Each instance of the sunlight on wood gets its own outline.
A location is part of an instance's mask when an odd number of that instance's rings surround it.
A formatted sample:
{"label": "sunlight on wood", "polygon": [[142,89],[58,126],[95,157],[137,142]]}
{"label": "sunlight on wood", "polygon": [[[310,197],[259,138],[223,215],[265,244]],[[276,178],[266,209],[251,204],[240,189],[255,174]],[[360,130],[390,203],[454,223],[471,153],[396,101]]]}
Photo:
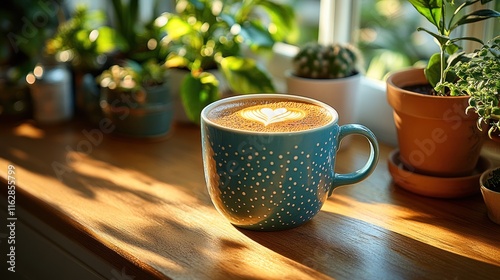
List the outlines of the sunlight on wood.
{"label": "sunlight on wood", "polygon": [[10,151],[11,154],[17,158],[21,160],[27,160],[29,159],[29,155],[24,151],[19,149],[13,148],[11,148]]}
{"label": "sunlight on wood", "polygon": [[15,128],[14,135],[18,136],[22,136],[35,139],[39,139],[44,138],[45,134],[43,130],[36,127],[33,124],[29,123],[23,123]]}
{"label": "sunlight on wood", "polygon": [[[434,220],[436,218],[423,212],[417,212],[413,209],[406,207],[369,201],[360,201],[352,197],[337,194],[334,198],[330,198],[329,202],[324,205],[322,211],[338,214],[363,221],[405,236],[459,255],[471,257],[469,251],[476,251],[477,253],[474,259],[493,264],[497,261],[494,256],[498,249],[494,246],[486,242],[479,237],[469,235],[464,231],[460,232],[454,231],[444,226],[438,222],[430,223],[429,220]],[[437,238],[429,241],[428,232],[432,232]],[[479,257],[488,251],[487,257]],[[452,246],[458,243],[464,246]],[[400,226],[404,223],[405,227]]]}
{"label": "sunlight on wood", "polygon": [[[77,173],[84,176],[88,176],[97,179],[108,181],[116,188],[142,191],[153,197],[158,194],[168,192],[168,201],[172,202],[176,202],[180,201],[192,203],[198,203],[195,197],[189,195],[182,191],[180,187],[175,185],[166,184],[137,171],[128,169],[122,169],[104,162],[96,160],[83,153],[73,152],[69,152],[68,157],[75,159],[71,163],[70,167]],[[109,189],[110,193],[112,193],[117,190]],[[106,172],[101,171],[106,170]]]}
{"label": "sunlight on wood", "polygon": [[[284,275],[308,277],[306,273],[292,268],[301,265],[291,261],[268,263],[267,258],[279,258],[278,254],[256,243],[248,248],[248,238],[242,234],[234,235],[236,229],[221,215],[219,215],[211,204],[203,204],[180,187],[162,182],[134,170],[126,170],[92,158],[80,153],[75,152],[69,156],[75,159],[71,165],[74,174],[83,177],[93,177],[80,182],[90,188],[99,189],[98,195],[82,205],[81,198],[79,203],[93,220],[87,220],[89,226],[115,246],[128,247],[133,255],[149,256],[142,261],[156,264],[158,268],[167,268],[170,274],[182,277],[190,273],[184,267],[165,256],[164,248],[169,248],[189,258],[190,255],[203,255],[211,263],[220,261],[221,269],[230,269],[230,271],[237,271],[239,276],[246,278],[252,277],[257,273],[267,279],[276,278]],[[98,185],[99,180],[109,181],[110,185]],[[143,205],[139,205],[138,196],[143,199]],[[142,211],[139,216],[135,207],[139,207]],[[238,267],[245,267],[245,270],[238,270]],[[111,202],[108,197],[116,197]],[[289,267],[283,271],[283,266]],[[154,199],[162,196],[161,200]],[[106,212],[101,211],[105,206]],[[212,268],[206,267],[207,272]],[[162,208],[166,211],[157,211]],[[100,204],[103,208],[95,206]],[[79,215],[77,210],[74,214]]]}
{"label": "sunlight on wood", "polygon": [[[237,228],[217,212],[206,189],[201,156],[200,131],[198,127],[177,127],[176,136],[164,142],[145,143],[105,137],[90,148],[86,144],[91,141],[82,132],[84,128],[78,126],[70,129],[44,128],[45,134],[40,140],[14,134],[14,128],[0,129],[6,147],[0,153],[0,175],[5,182],[8,164],[15,165],[19,194],[18,207],[26,208],[53,225],[56,230],[71,228],[70,236],[118,268],[126,266],[128,274],[143,279],[155,279],[138,275],[165,275],[173,279],[327,279],[338,278],[361,279],[367,275],[380,279],[390,274],[397,278],[424,278],[432,274],[441,279],[459,276],[485,279],[494,278],[498,269],[499,242],[495,238],[499,230],[488,219],[480,197],[454,201],[430,199],[411,194],[392,184],[386,161],[393,147],[381,145],[381,159],[374,173],[362,183],[336,188],[317,216],[301,227],[281,232],[255,232]],[[340,173],[350,172],[365,163],[368,154],[366,141],[354,138],[350,146],[339,152],[336,164]]]}

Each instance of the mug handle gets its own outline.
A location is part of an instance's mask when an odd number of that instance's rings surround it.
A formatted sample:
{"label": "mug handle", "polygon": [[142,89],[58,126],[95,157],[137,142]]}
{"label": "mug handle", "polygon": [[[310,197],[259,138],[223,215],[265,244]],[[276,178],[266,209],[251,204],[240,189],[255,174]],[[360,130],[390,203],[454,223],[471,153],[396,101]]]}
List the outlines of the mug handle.
{"label": "mug handle", "polygon": [[346,124],[339,127],[338,147],[340,147],[340,143],[345,136],[353,134],[358,134],[363,136],[369,141],[370,145],[370,155],[368,160],[363,167],[353,172],[345,174],[334,173],[334,178],[333,183],[330,189],[328,196],[330,196],[335,188],[344,185],[353,184],[362,181],[372,173],[376,166],[379,158],[379,148],[378,143],[376,137],[373,132],[366,127],[362,125],[356,124]]}

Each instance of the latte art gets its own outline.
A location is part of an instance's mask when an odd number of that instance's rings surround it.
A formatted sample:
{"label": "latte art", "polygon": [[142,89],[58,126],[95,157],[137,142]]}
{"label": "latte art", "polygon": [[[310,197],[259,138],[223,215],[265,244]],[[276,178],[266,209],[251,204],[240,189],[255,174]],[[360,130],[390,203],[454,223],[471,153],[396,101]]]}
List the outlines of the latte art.
{"label": "latte art", "polygon": [[290,132],[308,130],[323,126],[331,122],[334,118],[327,108],[314,104],[281,98],[277,99],[270,98],[264,99],[252,99],[225,103],[210,110],[207,114],[208,119],[221,126],[233,129],[258,132]]}
{"label": "latte art", "polygon": [[305,117],[306,113],[299,109],[293,109],[281,108],[273,109],[266,107],[258,109],[247,108],[240,111],[240,115],[244,118],[248,120],[258,121],[262,123],[266,126],[273,123],[281,122],[286,121],[299,120]]}

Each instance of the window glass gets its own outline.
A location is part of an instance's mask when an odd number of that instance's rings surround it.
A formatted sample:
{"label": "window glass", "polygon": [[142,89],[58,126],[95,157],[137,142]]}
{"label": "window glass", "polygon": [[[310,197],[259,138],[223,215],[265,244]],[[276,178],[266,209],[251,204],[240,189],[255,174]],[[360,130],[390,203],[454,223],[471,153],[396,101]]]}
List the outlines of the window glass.
{"label": "window glass", "polygon": [[[353,11],[345,17],[351,17],[359,14],[359,29],[353,31],[355,40],[363,56],[366,76],[375,79],[383,79],[391,71],[411,66],[425,65],[427,59],[431,54],[439,51],[437,45],[428,34],[416,31],[417,27],[422,26],[433,29],[415,10],[407,0],[356,0],[359,11]],[[318,41],[320,5],[321,1],[330,1],[328,0],[276,0],[279,2],[288,4],[295,9],[297,25],[297,30],[287,38],[287,43],[299,46],[311,41]],[[84,3],[94,7],[102,5],[102,1],[90,0],[69,0],[70,4]],[[153,6],[155,0],[140,1],[142,6]],[[167,6],[162,8],[171,9],[176,0],[162,2]],[[493,24],[494,34],[500,34],[500,24]],[[500,1],[495,1],[495,9],[500,11]],[[147,8],[145,12],[150,12]]]}
{"label": "window glass", "polygon": [[288,39],[288,43],[299,46],[311,41],[317,41],[318,39],[319,25],[318,27],[319,22],[320,0],[282,0],[281,2],[285,3],[289,5],[294,8],[296,21],[297,21],[297,27],[296,34],[292,34]]}
{"label": "window glass", "polygon": [[[497,24],[492,25],[494,26],[493,29],[494,29],[493,34],[497,35],[495,36],[500,36],[500,24],[497,23]],[[494,7],[496,11],[500,11],[500,1],[496,1],[495,6],[496,7]]]}
{"label": "window glass", "polygon": [[424,64],[426,59],[434,53],[439,51],[438,47],[426,33],[416,31],[417,27],[422,26],[427,26],[427,22],[423,22],[422,18],[409,2],[405,0],[361,0],[361,5],[360,27],[358,35],[358,41],[359,47],[365,58],[366,76],[377,79],[383,79],[388,72],[414,65]]}
{"label": "window glass", "polygon": [[[359,0],[358,5],[353,6],[359,8],[359,29],[353,31],[355,39],[363,57],[366,76],[377,79],[382,79],[389,71],[420,64],[433,53],[438,51],[438,47],[431,38],[422,32],[416,32],[417,27],[426,24],[407,0]],[[295,8],[299,36],[289,42],[300,46],[306,42],[318,40],[318,30],[320,6],[320,0],[283,0]],[[358,11],[352,11],[348,16],[355,16]]]}

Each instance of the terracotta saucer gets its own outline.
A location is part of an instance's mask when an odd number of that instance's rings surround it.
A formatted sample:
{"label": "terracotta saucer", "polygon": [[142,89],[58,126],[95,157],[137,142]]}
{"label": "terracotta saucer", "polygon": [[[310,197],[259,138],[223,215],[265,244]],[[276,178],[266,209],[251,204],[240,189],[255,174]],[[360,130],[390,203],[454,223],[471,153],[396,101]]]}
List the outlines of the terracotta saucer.
{"label": "terracotta saucer", "polygon": [[472,175],[461,177],[436,177],[420,174],[407,170],[399,160],[399,150],[397,149],[390,153],[388,160],[389,171],[393,178],[395,184],[402,188],[414,193],[425,196],[439,198],[457,198],[464,197],[476,194],[480,192],[480,187],[479,178],[484,171],[491,167],[491,162],[486,158],[482,156],[480,157],[474,173]]}

